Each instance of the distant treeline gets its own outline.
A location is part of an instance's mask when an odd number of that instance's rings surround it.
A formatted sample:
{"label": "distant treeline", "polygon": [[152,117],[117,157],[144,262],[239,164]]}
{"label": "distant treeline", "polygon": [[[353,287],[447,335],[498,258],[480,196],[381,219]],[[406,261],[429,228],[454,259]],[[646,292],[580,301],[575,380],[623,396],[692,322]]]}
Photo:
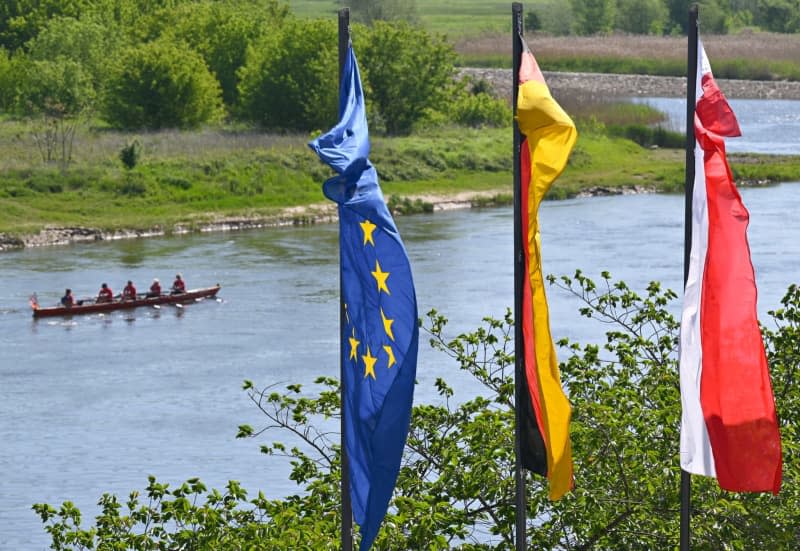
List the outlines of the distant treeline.
{"label": "distant treeline", "polygon": [[705,33],[723,34],[747,27],[754,27],[766,31],[785,33],[795,33],[800,31],[800,2],[795,0],[561,0],[534,0],[526,3],[526,14],[525,25],[528,30],[540,30],[559,35],[575,34],[580,35],[591,35],[600,33],[623,32],[638,34],[686,34],[688,23],[688,11],[690,4],[697,3],[701,14],[702,28]]}
{"label": "distant treeline", "polygon": [[[530,31],[542,31],[555,35],[591,35],[602,33],[620,32],[637,34],[686,35],[689,5],[693,3],[699,4],[703,31],[707,33],[722,34],[748,28],[781,33],[797,33],[800,29],[800,3],[796,0],[527,0],[523,2],[526,29]],[[452,36],[480,32],[496,25],[499,17],[506,25],[511,2],[507,0],[460,0],[456,2],[443,0],[290,0],[291,8],[307,15],[331,13],[336,5],[350,7],[354,18],[367,23],[379,19],[401,19],[446,32]]]}
{"label": "distant treeline", "polygon": [[[191,128],[220,121],[273,130],[310,132],[329,127],[336,118],[338,102],[338,44],[336,19],[296,19],[285,4],[273,0],[20,0],[0,3],[0,109],[9,116],[49,120],[56,132],[71,132],[62,123],[89,115],[101,124],[120,129]],[[375,21],[369,27],[353,23],[352,35],[369,100],[372,129],[390,134],[408,134],[416,124],[446,120],[473,126],[509,124],[509,107],[470,82],[454,82],[455,54],[451,44],[408,23]]]}

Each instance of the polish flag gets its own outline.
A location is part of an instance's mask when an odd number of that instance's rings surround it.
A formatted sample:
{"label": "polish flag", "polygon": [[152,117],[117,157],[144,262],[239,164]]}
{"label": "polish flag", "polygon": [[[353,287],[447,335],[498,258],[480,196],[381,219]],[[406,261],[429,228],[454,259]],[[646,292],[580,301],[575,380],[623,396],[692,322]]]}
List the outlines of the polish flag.
{"label": "polish flag", "polygon": [[782,470],[780,436],[765,351],[757,319],[757,291],[746,233],[750,217],[736,188],[726,158],[724,136],[740,136],[740,130],[734,114],[714,80],[702,43],[698,41],[698,65],[694,124],[696,137],[694,186],[692,200],[692,235],[689,271],[685,290],[680,337],[680,377],[682,412],[680,452],[682,469],[690,473],[716,477],[722,489],[740,492],[779,492]]}

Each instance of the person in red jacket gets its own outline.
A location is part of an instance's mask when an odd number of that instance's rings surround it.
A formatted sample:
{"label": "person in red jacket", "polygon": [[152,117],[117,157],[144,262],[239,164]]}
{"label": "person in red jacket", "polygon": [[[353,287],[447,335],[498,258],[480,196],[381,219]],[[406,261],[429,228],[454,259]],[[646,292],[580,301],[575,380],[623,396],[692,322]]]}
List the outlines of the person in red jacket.
{"label": "person in red jacket", "polygon": [[161,294],[161,288],[159,280],[155,277],[147,295],[148,298],[153,297],[159,297]]}
{"label": "person in red jacket", "polygon": [[171,292],[173,294],[185,293],[185,283],[182,278],[181,274],[177,274],[175,280],[172,285]]}
{"label": "person in red jacket", "polygon": [[113,299],[113,292],[106,283],[103,283],[100,290],[98,294],[97,301],[98,303],[107,302],[111,302]]}
{"label": "person in red jacket", "polygon": [[127,283],[122,292],[122,300],[135,300],[137,293],[136,289],[131,280],[128,280]]}

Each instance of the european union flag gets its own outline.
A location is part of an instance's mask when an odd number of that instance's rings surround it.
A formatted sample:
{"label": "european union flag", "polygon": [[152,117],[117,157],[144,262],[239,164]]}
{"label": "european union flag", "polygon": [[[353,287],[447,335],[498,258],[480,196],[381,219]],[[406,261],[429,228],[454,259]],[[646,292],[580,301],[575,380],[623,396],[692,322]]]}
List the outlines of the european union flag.
{"label": "european union flag", "polygon": [[397,478],[410,422],[418,348],[417,306],[409,259],[378,184],[377,172],[368,159],[370,147],[362,86],[355,56],[350,45],[344,67],[340,95],[340,121],[334,128],[308,145],[339,174],[323,183],[324,194],[338,204],[340,224],[340,254],[342,289],[345,312],[341,348],[344,370],[344,387],[345,445],[350,463],[350,489],[354,519],[360,525],[362,551],[369,549],[385,515]]}

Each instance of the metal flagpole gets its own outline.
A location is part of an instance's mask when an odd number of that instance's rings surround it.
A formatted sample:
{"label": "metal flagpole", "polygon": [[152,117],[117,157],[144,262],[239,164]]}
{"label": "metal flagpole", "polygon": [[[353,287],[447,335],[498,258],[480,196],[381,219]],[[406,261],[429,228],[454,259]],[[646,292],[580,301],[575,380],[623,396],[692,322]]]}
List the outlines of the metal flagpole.
{"label": "metal flagpole", "polygon": [[522,453],[521,430],[524,421],[522,403],[528,397],[526,391],[522,386],[524,363],[524,341],[522,321],[524,271],[524,258],[521,227],[522,223],[520,157],[521,137],[516,117],[519,80],[519,70],[522,52],[521,37],[523,32],[522,17],[522,4],[514,1],[512,9],[512,106],[514,115],[513,130],[514,201],[514,277],[515,361],[515,469],[516,494],[515,547],[517,551],[526,551],[526,535],[527,513],[525,477],[522,465]]}
{"label": "metal flagpole", "polygon": [[[698,47],[698,4],[692,4],[689,8],[687,69],[686,136],[685,195],[684,273],[684,288],[688,278],[692,237],[692,201],[695,173],[695,148],[696,140],[694,132],[694,121],[696,98],[696,86]],[[689,551],[691,536],[690,524],[691,518],[691,473],[681,469],[681,477],[680,498],[681,502],[680,525],[680,551]]]}
{"label": "metal flagpole", "polygon": [[[341,438],[340,442],[341,472],[341,551],[353,551],[353,527],[352,508],[350,494],[349,463],[345,441],[345,420],[344,357],[340,349],[340,380]],[[339,86],[340,94],[343,77],[343,71],[350,41],[349,8],[343,8],[338,11],[338,49],[339,71]],[[346,324],[342,285],[341,262],[340,258],[340,339],[343,337]]]}

